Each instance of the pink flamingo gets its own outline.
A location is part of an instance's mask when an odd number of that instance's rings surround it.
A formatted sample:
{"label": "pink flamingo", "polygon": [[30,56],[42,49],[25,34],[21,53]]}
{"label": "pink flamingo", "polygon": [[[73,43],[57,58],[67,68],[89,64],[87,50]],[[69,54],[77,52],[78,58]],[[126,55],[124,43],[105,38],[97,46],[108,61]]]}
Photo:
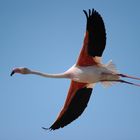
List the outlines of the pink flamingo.
{"label": "pink flamingo", "polygon": [[[139,84],[132,83],[121,79],[121,77],[125,78],[129,78],[133,79],[140,80],[140,78],[134,77],[119,73],[116,69],[114,64],[113,64],[111,60],[108,64],[103,64],[101,63],[101,59],[106,43],[106,33],[104,24],[103,20],[101,16],[96,10],[92,9],[88,13],[84,10],[83,10],[86,16],[87,21],[85,37],[84,39],[83,46],[80,53],[79,57],[76,63],[69,69],[63,73],[57,74],[49,74],[36,71],[28,69],[29,68],[15,68],[11,73],[11,77],[14,73],[27,74],[33,74],[49,78],[64,78],[71,79],[71,82],[67,97],[64,105],[61,111],[56,120],[48,129],[52,130],[62,128],[70,123],[76,119],[82,114],[86,107],[90,98],[92,92],[93,86],[97,83],[101,82],[103,85],[108,86],[115,82],[119,82],[133,85],[138,86],[140,86]],[[42,129],[47,129],[47,128],[42,127],[44,128]]]}

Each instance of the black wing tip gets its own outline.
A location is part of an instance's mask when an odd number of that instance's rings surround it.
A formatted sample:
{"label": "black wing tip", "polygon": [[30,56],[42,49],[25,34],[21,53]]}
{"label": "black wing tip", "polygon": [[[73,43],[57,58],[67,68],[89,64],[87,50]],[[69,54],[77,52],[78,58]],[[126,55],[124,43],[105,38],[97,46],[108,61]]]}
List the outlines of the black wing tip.
{"label": "black wing tip", "polygon": [[88,54],[93,57],[97,56],[101,57],[105,48],[106,42],[106,34],[105,25],[102,17],[99,12],[98,12],[94,9],[90,9],[88,10],[83,10],[85,14],[87,19],[86,30],[89,34],[88,43]]}
{"label": "black wing tip", "polygon": [[45,130],[49,130],[49,128],[44,127],[40,127]]}
{"label": "black wing tip", "polygon": [[88,10],[88,12],[85,10],[83,10],[84,14],[85,14],[87,19],[93,15],[95,14],[99,14],[93,7],[91,11],[91,9]]}
{"label": "black wing tip", "polygon": [[60,129],[58,128],[53,127],[53,124],[52,126],[48,128],[44,127],[40,127],[44,130],[47,131],[53,131],[57,129]]}
{"label": "black wing tip", "polygon": [[88,19],[88,15],[86,11],[87,10],[83,10],[84,13],[87,19]]}
{"label": "black wing tip", "polygon": [[47,131],[51,131],[54,130],[50,127],[51,128],[41,127],[43,130]]}

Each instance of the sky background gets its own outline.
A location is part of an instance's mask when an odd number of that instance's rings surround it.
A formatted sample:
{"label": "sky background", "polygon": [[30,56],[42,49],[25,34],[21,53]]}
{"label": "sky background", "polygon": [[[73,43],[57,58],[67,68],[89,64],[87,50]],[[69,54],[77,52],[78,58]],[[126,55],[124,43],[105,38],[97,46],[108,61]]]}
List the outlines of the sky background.
{"label": "sky background", "polygon": [[120,139],[127,140],[140,140],[140,88],[134,86],[122,84],[117,84],[109,88],[103,88],[101,84],[97,84],[93,91],[92,95],[87,108],[81,117],[66,127],[53,132],[48,132],[41,129],[42,126],[46,127],[50,127],[55,120],[64,103],[66,97],[70,82],[69,80],[61,79],[49,79],[31,75],[16,75],[10,78],[10,73],[13,68],[16,67],[22,66],[48,73],[57,73],[65,71],[75,63],[82,45],[85,31],[86,19],[82,11],[84,9],[95,8],[102,16],[105,23],[107,35],[107,45],[103,57],[103,62],[107,63],[111,58],[116,65],[118,69],[122,72],[140,77],[140,1],[136,0],[69,0],[71,1],[63,0],[0,0],[0,140],[7,140],[69,140],[73,139],[88,140],[116,140]]}

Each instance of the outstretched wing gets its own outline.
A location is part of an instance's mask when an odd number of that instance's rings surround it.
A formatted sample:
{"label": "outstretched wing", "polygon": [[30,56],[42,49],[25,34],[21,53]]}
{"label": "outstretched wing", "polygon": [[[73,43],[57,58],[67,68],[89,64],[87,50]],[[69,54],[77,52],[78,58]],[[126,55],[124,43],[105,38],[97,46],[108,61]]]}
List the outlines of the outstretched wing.
{"label": "outstretched wing", "polygon": [[106,42],[106,33],[104,23],[102,18],[98,12],[93,9],[92,8],[92,12],[90,9],[88,14],[84,9],[84,12],[86,16],[87,20],[86,31],[84,40],[82,49],[79,56],[77,63],[77,65],[82,66],[86,66],[95,65],[99,63],[100,63],[100,58],[102,55],[105,48]]}
{"label": "outstretched wing", "polygon": [[[98,65],[96,64],[100,63],[99,59],[102,55],[103,52],[105,48],[106,40],[106,36],[104,24],[102,19],[98,12],[96,12],[93,8],[92,13],[90,9],[88,14],[85,10],[84,12],[86,16],[87,20],[86,34],[85,35],[83,46],[81,51],[77,62],[76,65],[83,66]],[[82,114],[86,107],[90,98],[92,91],[92,86],[85,83],[80,83],[72,81],[70,86],[66,100],[63,108],[55,122],[52,125],[49,129],[53,130],[57,129],[62,128],[70,123],[76,119]]]}
{"label": "outstretched wing", "polygon": [[86,107],[90,98],[92,92],[92,88],[91,87],[89,88],[88,89],[87,84],[80,83],[72,81],[70,86],[66,100],[64,106],[62,110],[58,116],[58,118],[56,120],[49,129],[52,130],[53,130],[57,129],[62,128],[70,123],[76,119],[82,114]]}

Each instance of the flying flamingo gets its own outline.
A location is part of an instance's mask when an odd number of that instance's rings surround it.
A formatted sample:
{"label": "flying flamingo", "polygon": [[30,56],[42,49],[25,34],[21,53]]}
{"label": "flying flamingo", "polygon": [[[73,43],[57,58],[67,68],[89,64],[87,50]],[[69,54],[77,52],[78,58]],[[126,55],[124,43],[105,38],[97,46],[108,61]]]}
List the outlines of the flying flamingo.
{"label": "flying flamingo", "polygon": [[88,12],[87,13],[84,9],[83,11],[85,15],[87,20],[85,37],[84,38],[83,46],[77,61],[75,65],[74,65],[69,69],[63,73],[57,74],[49,74],[36,71],[28,69],[29,68],[15,68],[11,73],[11,77],[14,73],[27,74],[33,74],[49,78],[64,78],[71,79],[71,82],[67,97],[64,105],[61,111],[56,120],[49,128],[42,128],[45,129],[53,130],[65,127],[67,125],[76,119],[82,114],[86,107],[90,98],[92,92],[93,86],[97,83],[101,82],[103,85],[108,86],[115,82],[119,82],[133,85],[138,86],[140,86],[139,84],[132,83],[121,79],[121,77],[124,78],[129,78],[133,79],[140,80],[140,78],[134,77],[119,73],[116,69],[114,64],[113,64],[111,60],[110,62],[106,64],[102,64],[101,62],[101,58],[106,44],[106,33],[104,24],[103,20],[101,16],[97,11],[93,9],[91,11],[90,8]]}

